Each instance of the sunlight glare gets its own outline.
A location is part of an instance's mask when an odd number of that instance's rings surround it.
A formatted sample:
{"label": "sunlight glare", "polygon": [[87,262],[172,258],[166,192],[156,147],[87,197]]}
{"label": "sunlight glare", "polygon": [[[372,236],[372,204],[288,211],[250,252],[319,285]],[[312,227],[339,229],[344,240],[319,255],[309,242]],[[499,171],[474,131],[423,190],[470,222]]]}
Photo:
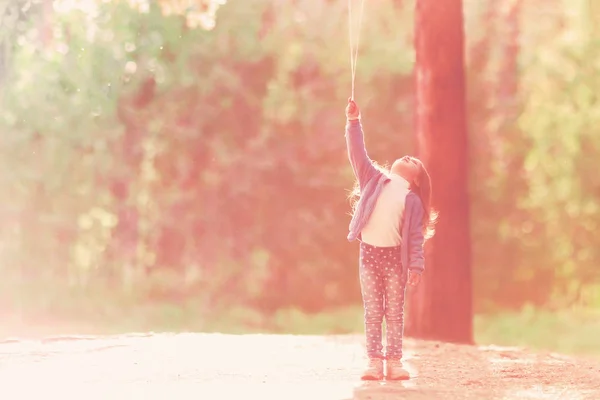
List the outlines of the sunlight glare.
{"label": "sunlight glare", "polygon": [[93,14],[97,9],[97,0],[55,0],[53,4],[54,12],[61,14],[71,13],[70,12],[78,10],[83,12],[87,14]]}

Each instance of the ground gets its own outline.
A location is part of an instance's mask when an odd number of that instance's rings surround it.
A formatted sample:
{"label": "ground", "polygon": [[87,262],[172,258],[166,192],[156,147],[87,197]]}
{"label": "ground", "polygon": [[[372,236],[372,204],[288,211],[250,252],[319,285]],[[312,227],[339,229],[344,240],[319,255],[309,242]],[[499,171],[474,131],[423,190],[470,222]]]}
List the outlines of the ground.
{"label": "ground", "polygon": [[324,336],[183,334],[150,334],[89,337],[57,337],[34,341],[8,340],[0,344],[0,380],[3,398],[19,400],[56,397],[63,399],[190,399],[333,400],[436,399],[447,400],[480,399],[562,399],[600,399],[600,362],[580,358],[576,359],[549,353],[534,353],[522,349],[466,346],[406,339],[406,364],[414,377],[410,381],[399,383],[364,383],[357,379],[364,364],[362,335]]}

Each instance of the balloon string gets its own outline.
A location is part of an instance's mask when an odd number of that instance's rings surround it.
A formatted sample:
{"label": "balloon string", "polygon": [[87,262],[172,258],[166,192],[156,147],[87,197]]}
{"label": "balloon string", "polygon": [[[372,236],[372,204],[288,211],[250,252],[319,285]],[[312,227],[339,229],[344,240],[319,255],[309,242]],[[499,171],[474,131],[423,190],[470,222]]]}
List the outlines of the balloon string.
{"label": "balloon string", "polygon": [[352,9],[352,0],[348,0],[348,15],[349,19],[348,23],[349,29],[350,56],[351,76],[351,97],[354,101],[355,88],[356,68],[357,63],[361,29],[362,23],[362,19],[364,11],[364,6],[365,0],[361,0],[361,5],[359,13],[358,26],[356,37],[356,43],[353,44],[353,35],[352,24],[353,20]]}

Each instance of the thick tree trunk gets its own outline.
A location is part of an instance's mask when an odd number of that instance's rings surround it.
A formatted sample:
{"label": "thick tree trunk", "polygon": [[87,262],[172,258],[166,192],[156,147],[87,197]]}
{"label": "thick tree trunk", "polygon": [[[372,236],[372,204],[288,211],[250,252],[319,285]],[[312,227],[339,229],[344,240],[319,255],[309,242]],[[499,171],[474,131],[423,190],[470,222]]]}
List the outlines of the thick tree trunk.
{"label": "thick tree trunk", "polygon": [[464,46],[462,0],[416,0],[415,42],[416,50],[416,90],[417,108],[416,119],[419,154],[430,172],[433,188],[433,205],[440,213],[436,236],[428,243],[426,269],[421,286],[416,289],[411,297],[407,316],[406,333],[410,336],[456,342],[469,343],[473,341],[471,258],[468,183],[468,143],[465,99]]}

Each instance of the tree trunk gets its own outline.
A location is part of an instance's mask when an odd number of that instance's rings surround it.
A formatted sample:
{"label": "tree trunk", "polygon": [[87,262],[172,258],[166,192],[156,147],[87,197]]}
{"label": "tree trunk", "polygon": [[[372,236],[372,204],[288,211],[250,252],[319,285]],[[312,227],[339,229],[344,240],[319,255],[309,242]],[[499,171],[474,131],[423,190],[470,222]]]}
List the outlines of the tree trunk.
{"label": "tree trunk", "polygon": [[419,154],[429,171],[433,187],[432,206],[440,212],[436,235],[428,244],[426,251],[427,266],[421,285],[416,289],[411,297],[407,315],[406,332],[408,336],[470,344],[473,340],[473,327],[470,227],[468,187],[468,146],[465,97],[464,46],[462,0],[416,0],[415,40],[416,54],[416,120]]}

